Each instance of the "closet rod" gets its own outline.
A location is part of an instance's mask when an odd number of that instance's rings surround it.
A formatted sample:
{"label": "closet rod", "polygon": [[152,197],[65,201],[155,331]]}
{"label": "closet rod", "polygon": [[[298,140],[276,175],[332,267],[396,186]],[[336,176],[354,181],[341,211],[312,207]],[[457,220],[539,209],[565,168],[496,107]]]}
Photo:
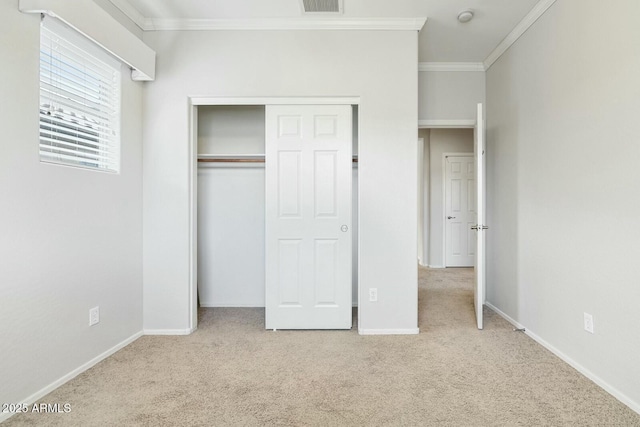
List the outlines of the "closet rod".
{"label": "closet rod", "polygon": [[[216,158],[218,159],[210,158],[200,158],[197,162],[210,163],[264,163],[266,159],[254,159],[232,158]],[[358,163],[358,159],[353,157],[352,162],[354,163]]]}

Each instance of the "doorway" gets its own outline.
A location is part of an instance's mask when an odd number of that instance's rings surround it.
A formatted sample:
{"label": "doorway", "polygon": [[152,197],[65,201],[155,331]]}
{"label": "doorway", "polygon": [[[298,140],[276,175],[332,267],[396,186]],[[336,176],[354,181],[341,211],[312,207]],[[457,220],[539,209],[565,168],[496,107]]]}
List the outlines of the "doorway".
{"label": "doorway", "polygon": [[[425,141],[423,153],[424,166],[429,168],[421,181],[425,184],[427,174],[432,182],[422,187],[423,197],[432,216],[425,215],[418,219],[426,222],[422,234],[417,237],[429,242],[429,268],[440,268],[462,264],[474,267],[475,281],[473,303],[475,309],[478,330],[483,328],[483,308],[485,301],[485,231],[489,228],[485,223],[485,200],[486,194],[485,175],[486,171],[485,148],[485,124],[483,104],[478,104],[476,118],[460,128],[453,128],[444,120],[441,127],[422,129],[418,133]],[[464,144],[462,148],[449,153],[441,147],[443,141],[453,144],[455,133],[465,138],[457,142]],[[442,161],[438,171],[438,160],[441,155]],[[457,254],[465,256],[456,259]],[[439,177],[441,182],[434,184]]]}
{"label": "doorway", "polygon": [[[474,124],[470,124],[467,128],[431,128],[419,130],[419,137],[424,140],[423,161],[423,176],[421,190],[423,202],[423,213],[420,219],[423,223],[422,234],[417,237],[423,241],[422,265],[433,268],[446,268],[446,232],[447,216],[457,216],[446,213],[446,181],[445,177],[446,167],[446,156],[473,156],[474,148]],[[472,261],[468,266],[474,266]]]}

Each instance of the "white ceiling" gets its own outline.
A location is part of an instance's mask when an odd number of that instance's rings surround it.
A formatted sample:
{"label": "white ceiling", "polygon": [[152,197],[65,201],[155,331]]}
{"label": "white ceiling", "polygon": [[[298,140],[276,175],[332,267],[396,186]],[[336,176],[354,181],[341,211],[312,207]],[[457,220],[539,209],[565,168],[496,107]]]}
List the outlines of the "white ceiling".
{"label": "white ceiling", "polygon": [[[427,17],[428,21],[419,36],[419,62],[482,62],[539,1],[537,0],[344,0],[344,13],[340,15],[322,16],[327,19],[372,18],[404,18]],[[168,19],[208,19],[253,20],[283,18],[288,19],[315,19],[302,15],[301,0],[110,0],[123,10],[122,3],[127,2],[145,18]],[[475,17],[470,23],[462,24],[457,21],[457,14],[464,9],[474,10]]]}

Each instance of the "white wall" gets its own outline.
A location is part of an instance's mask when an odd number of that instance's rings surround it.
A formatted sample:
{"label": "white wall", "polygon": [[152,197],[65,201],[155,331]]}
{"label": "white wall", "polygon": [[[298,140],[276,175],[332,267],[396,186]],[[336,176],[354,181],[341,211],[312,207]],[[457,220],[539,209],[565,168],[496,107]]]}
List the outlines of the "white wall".
{"label": "white wall", "polygon": [[430,129],[430,187],[429,260],[429,265],[438,268],[445,267],[445,261],[443,256],[445,223],[444,215],[443,153],[474,153],[473,129]]}
{"label": "white wall", "polygon": [[[640,412],[640,335],[637,330],[640,323],[640,270],[637,263],[640,258],[640,199],[637,195],[639,187],[640,129],[640,26],[636,23],[640,12],[640,3],[636,0],[601,1],[585,0],[576,8],[576,2],[557,1],[487,72],[488,168],[488,258],[487,277],[489,302],[526,327],[528,332],[561,353],[636,410]],[[583,331],[583,312],[593,314],[595,335]]]}
{"label": "white wall", "polygon": [[204,106],[198,107],[198,154],[252,154],[265,155],[265,106],[244,106]]}
{"label": "white wall", "polygon": [[476,121],[476,104],[485,102],[485,72],[481,71],[419,71],[419,120],[467,120]]}
{"label": "white wall", "polygon": [[361,288],[378,287],[379,302],[360,305],[360,329],[415,329],[417,325],[416,213],[417,63],[417,33],[410,31],[203,31],[187,32],[171,31],[145,33],[145,41],[158,52],[157,80],[145,86],[144,157],[144,315],[145,329],[187,329],[191,326],[189,315],[189,162],[188,155],[189,139],[188,96],[360,96],[359,121],[360,270]]}
{"label": "white wall", "polygon": [[[0,2],[0,57],[3,65],[0,69],[0,97],[3,103],[0,125],[3,135],[0,151],[0,236],[0,299],[2,306],[0,310],[0,402],[18,403],[142,330],[142,261],[141,84],[130,82],[128,68],[123,67],[122,92],[122,157],[120,174],[110,174],[40,163],[38,154],[39,54],[39,16],[18,13],[18,0]],[[100,324],[88,327],[89,308],[100,306]]]}
{"label": "white wall", "polygon": [[198,285],[200,305],[207,307],[264,307],[265,303],[265,173],[264,164],[260,165],[211,164],[206,163],[199,166],[198,173]]}

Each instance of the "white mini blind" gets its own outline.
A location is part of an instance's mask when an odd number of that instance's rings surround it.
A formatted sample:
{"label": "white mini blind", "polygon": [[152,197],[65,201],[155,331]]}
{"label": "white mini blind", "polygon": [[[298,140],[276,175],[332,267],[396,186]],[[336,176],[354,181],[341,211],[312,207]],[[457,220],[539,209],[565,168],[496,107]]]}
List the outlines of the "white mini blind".
{"label": "white mini blind", "polygon": [[42,161],[119,173],[120,160],[120,64],[97,46],[74,31],[53,19],[48,18],[42,21],[40,50],[40,157]]}

